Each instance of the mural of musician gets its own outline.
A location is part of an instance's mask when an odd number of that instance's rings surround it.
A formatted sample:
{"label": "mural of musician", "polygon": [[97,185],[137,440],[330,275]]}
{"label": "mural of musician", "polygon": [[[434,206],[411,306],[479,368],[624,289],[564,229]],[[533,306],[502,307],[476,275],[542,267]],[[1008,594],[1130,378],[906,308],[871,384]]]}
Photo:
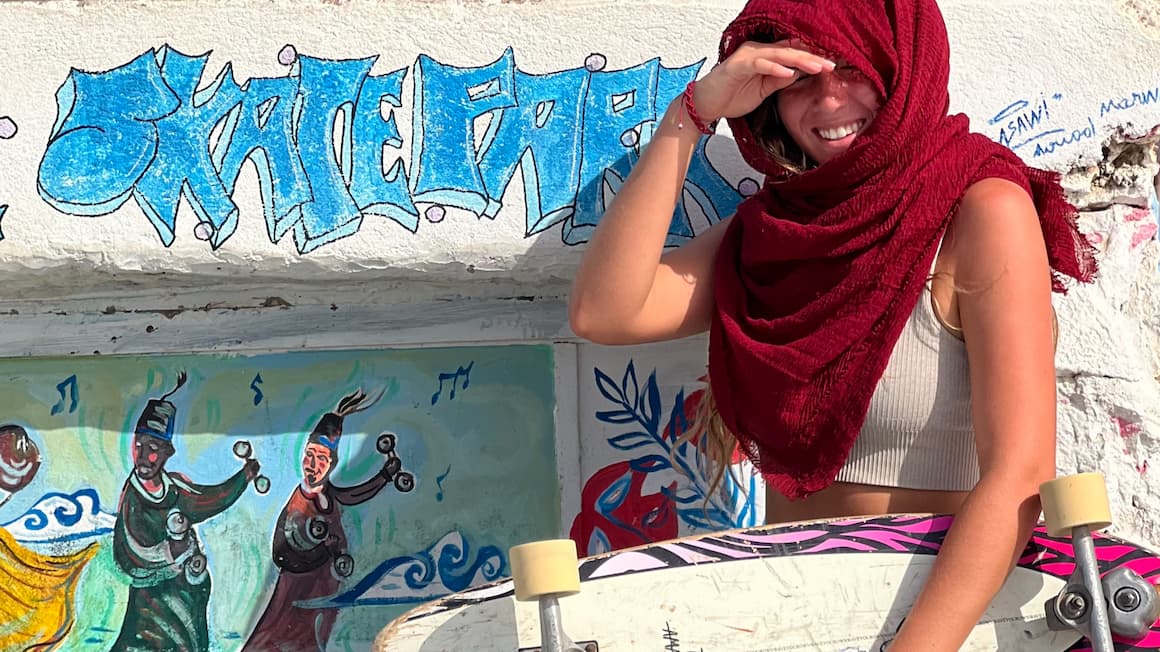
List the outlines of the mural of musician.
{"label": "mural of musician", "polygon": [[243,495],[250,480],[258,480],[259,463],[247,456],[241,469],[218,485],[197,485],[183,475],[167,470],[166,463],[175,452],[173,440],[177,410],[169,398],[186,383],[187,374],[180,372],[175,388],[160,398],[148,401],[136,424],[133,439],[133,468],[121,492],[113,538],[114,559],[122,571],[130,577],[130,588],[123,623],[112,650],[172,650],[203,651],[209,649],[207,611],[211,590],[211,579],[203,546],[193,526],[226,511]]}
{"label": "mural of musician", "polygon": [[[0,586],[4,587],[5,599],[0,602],[0,650],[47,650],[55,648],[71,630],[75,621],[75,596],[78,579],[87,564],[97,552],[98,543],[91,543],[78,551],[62,555],[41,554],[22,546],[5,528],[0,528]],[[13,494],[28,486],[40,468],[41,462],[39,449],[22,426],[8,424],[0,426],[0,506],[4,505]]]}
{"label": "mural of musician", "polygon": [[337,617],[337,610],[305,608],[295,605],[300,601],[334,596],[343,581],[354,573],[354,562],[347,549],[347,539],[342,524],[343,508],[369,501],[388,485],[393,485],[398,492],[410,492],[414,487],[414,476],[402,469],[402,462],[396,451],[397,437],[391,433],[381,433],[376,442],[377,451],[385,457],[382,467],[370,478],[354,486],[340,488],[329,480],[339,461],[339,445],[345,418],[372,406],[383,394],[370,398],[363,390],[342,397],[334,411],[323,415],[307,438],[302,455],[302,481],[293,491],[279,516],[273,535],[272,558],[279,571],[273,594],[243,649],[257,651],[300,652],[324,650]]}

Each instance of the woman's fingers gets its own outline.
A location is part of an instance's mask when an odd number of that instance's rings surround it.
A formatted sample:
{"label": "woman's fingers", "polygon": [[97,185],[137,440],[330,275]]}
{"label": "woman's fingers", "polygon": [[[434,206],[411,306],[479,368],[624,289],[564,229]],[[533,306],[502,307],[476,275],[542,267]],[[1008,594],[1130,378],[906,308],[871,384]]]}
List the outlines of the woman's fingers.
{"label": "woman's fingers", "polygon": [[787,67],[770,59],[754,59],[751,63],[753,74],[788,79],[792,79],[798,72],[792,68]]}
{"label": "woman's fingers", "polygon": [[823,57],[803,49],[792,47],[783,42],[771,44],[753,43],[743,56],[757,60],[768,60],[788,68],[794,68],[812,74],[816,74],[826,70],[833,70],[836,64]]}

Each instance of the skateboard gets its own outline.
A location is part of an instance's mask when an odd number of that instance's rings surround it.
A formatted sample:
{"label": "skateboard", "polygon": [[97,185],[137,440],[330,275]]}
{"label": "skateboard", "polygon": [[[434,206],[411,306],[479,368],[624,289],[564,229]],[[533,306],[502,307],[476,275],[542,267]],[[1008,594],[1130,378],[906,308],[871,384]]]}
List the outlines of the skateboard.
{"label": "skateboard", "polygon": [[[537,541],[513,547],[509,555],[512,577],[423,604],[397,618],[378,634],[373,650],[438,652],[446,650],[545,652],[609,652],[637,650],[718,652],[724,650],[879,652],[886,649],[920,590],[953,519],[946,515],[900,514],[873,517],[818,520],[685,537],[577,560],[576,545],[570,540]],[[1099,532],[1111,523],[1102,475],[1082,474],[1054,480],[1041,488],[1045,518],[1036,529],[1019,562],[961,649],[1039,652],[1160,650],[1160,595],[1153,584],[1160,581],[1160,557],[1156,552]]]}

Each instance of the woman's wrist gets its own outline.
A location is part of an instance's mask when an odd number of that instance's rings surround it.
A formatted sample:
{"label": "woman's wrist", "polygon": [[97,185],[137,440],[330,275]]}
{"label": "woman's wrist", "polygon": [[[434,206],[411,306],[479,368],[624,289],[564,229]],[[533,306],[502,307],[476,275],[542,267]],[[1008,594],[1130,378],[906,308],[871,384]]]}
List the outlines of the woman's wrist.
{"label": "woman's wrist", "polygon": [[696,129],[704,135],[711,135],[715,130],[721,116],[702,111],[703,101],[699,107],[696,100],[697,90],[697,81],[691,81],[687,85],[681,97],[682,105],[686,114]]}
{"label": "woman's wrist", "polygon": [[684,95],[678,95],[670,103],[663,117],[659,120],[657,136],[666,134],[687,142],[691,145],[696,143],[702,138],[703,134],[694,123],[685,104]]}

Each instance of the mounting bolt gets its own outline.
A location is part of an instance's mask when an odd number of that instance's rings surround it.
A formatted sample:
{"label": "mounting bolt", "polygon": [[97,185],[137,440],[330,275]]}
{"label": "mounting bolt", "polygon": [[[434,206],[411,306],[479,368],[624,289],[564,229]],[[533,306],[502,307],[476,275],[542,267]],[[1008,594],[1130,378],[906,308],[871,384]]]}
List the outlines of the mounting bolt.
{"label": "mounting bolt", "polygon": [[1133,611],[1139,607],[1142,601],[1139,593],[1135,588],[1125,587],[1116,592],[1114,598],[1114,604],[1120,611],[1129,612]]}
{"label": "mounting bolt", "polygon": [[1063,616],[1070,620],[1076,620],[1082,617],[1086,612],[1087,608],[1086,599],[1081,595],[1077,593],[1068,593],[1064,598],[1061,605],[1061,611]]}

